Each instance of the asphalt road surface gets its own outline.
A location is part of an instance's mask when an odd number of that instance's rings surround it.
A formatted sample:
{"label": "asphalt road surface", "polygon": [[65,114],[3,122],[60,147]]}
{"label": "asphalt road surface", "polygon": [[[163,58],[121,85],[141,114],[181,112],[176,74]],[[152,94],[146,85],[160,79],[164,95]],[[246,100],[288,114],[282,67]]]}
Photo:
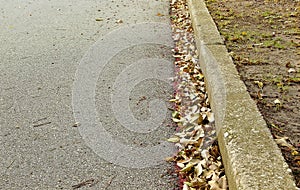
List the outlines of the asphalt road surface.
{"label": "asphalt road surface", "polygon": [[172,42],[168,14],[168,0],[149,1],[145,0],[98,1],[84,0],[40,0],[22,1],[12,0],[8,1],[0,0],[0,171],[0,189],[115,189],[174,189],[176,182],[170,173],[172,166],[164,162],[164,157],[172,155],[174,147],[164,141],[175,131],[171,126],[169,106],[167,102],[172,94],[173,89],[169,78],[173,76],[173,69],[171,53]]}

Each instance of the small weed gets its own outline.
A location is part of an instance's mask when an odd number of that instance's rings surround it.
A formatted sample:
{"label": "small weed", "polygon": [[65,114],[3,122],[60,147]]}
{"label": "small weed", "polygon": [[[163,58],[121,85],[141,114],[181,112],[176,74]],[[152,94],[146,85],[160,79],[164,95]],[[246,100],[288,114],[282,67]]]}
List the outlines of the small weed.
{"label": "small weed", "polygon": [[280,76],[278,76],[270,80],[270,82],[275,83],[279,83],[284,79]]}
{"label": "small weed", "polygon": [[219,28],[223,28],[232,23],[231,22],[230,20],[223,20],[224,21],[220,21],[218,24]]}
{"label": "small weed", "polygon": [[298,83],[300,83],[300,77],[292,77],[288,79],[289,82]]}
{"label": "small weed", "polygon": [[261,16],[265,18],[263,19],[278,19],[282,18],[282,16],[271,11],[266,11],[262,13]]}
{"label": "small weed", "polygon": [[276,41],[274,45],[275,48],[280,49],[286,49],[286,47],[278,41]]}
{"label": "small weed", "polygon": [[269,33],[262,33],[261,36],[263,38],[272,38],[273,36],[273,34]]}
{"label": "small weed", "polygon": [[284,45],[286,44],[282,44],[285,42],[280,38],[276,38],[272,39],[263,41],[263,46],[267,48],[272,48],[281,49],[285,49],[288,48]]}

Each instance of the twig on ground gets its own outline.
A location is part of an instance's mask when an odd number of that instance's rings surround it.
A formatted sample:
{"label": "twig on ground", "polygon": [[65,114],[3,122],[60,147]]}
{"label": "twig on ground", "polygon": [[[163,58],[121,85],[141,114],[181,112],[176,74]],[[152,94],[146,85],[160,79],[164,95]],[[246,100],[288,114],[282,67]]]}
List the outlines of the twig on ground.
{"label": "twig on ground", "polygon": [[87,186],[91,187],[98,183],[99,181],[100,180],[90,179],[85,181],[84,181],[78,184],[72,186],[73,189],[77,189],[83,187],[83,186]]}
{"label": "twig on ground", "polygon": [[113,177],[110,177],[108,181],[106,183],[104,187],[104,189],[107,189],[111,184],[113,180],[116,176],[111,176]]}
{"label": "twig on ground", "polygon": [[46,125],[51,124],[51,122],[47,122],[39,124],[34,124],[33,127],[38,127]]}

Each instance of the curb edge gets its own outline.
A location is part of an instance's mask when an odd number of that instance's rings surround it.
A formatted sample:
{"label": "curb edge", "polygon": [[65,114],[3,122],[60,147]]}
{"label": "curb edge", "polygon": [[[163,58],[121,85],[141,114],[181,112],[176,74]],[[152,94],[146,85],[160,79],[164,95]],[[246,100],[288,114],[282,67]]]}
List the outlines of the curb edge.
{"label": "curb edge", "polygon": [[196,45],[199,55],[199,62],[202,70],[205,77],[208,94],[212,109],[215,115],[215,119],[219,144],[223,162],[228,180],[230,190],[243,189],[247,190],[252,189],[282,189],[297,190],[295,183],[287,164],[284,159],[267,126],[255,103],[251,98],[247,91],[246,87],[241,80],[234,64],[231,58],[215,24],[206,7],[204,0],[187,0],[196,40]]}

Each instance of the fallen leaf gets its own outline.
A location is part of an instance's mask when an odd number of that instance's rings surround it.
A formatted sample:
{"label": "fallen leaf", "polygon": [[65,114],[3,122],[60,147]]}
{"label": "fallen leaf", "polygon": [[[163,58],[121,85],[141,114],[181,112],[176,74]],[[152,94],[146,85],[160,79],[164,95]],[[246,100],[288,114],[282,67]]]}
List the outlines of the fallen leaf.
{"label": "fallen leaf", "polygon": [[184,168],[185,166],[185,164],[181,163],[177,163],[177,166],[181,168]]}
{"label": "fallen leaf", "polygon": [[183,189],[184,190],[189,190],[189,186],[185,183],[184,182]]}
{"label": "fallen leaf", "polygon": [[172,118],[172,120],[176,123],[182,122],[182,119]]}
{"label": "fallen leaf", "polygon": [[275,104],[279,104],[280,106],[281,103],[279,99],[275,99],[274,102]]}
{"label": "fallen leaf", "polygon": [[72,126],[72,127],[76,127],[80,126],[80,123],[79,122],[75,122]]}
{"label": "fallen leaf", "polygon": [[202,174],[203,170],[201,163],[197,164],[197,166],[195,168],[195,173],[198,178],[201,174]]}
{"label": "fallen leaf", "polygon": [[295,148],[295,147],[287,142],[288,138],[289,137],[278,137],[280,138],[276,138],[275,141],[278,145],[290,148],[292,150],[296,149]]}
{"label": "fallen leaf", "polygon": [[222,176],[218,181],[219,186],[220,188],[225,190],[228,189],[227,181],[226,176]]}
{"label": "fallen leaf", "polygon": [[258,87],[262,89],[264,85],[263,82],[259,81],[254,81],[254,83],[258,85]]}
{"label": "fallen leaf", "polygon": [[294,156],[298,155],[300,153],[298,151],[294,150],[293,150],[291,154]]}
{"label": "fallen leaf", "polygon": [[195,164],[189,163],[183,168],[182,168],[181,172],[186,172],[191,170],[194,165]]}
{"label": "fallen leaf", "polygon": [[289,68],[288,71],[288,73],[295,73],[297,71],[293,68]]}
{"label": "fallen leaf", "polygon": [[181,138],[179,142],[185,146],[189,144],[194,144],[198,143],[198,141],[189,139]]}
{"label": "fallen leaf", "polygon": [[123,22],[123,20],[119,19],[115,22],[118,24],[124,23]]}
{"label": "fallen leaf", "polygon": [[180,138],[178,137],[173,137],[166,140],[169,142],[175,143],[180,141]]}
{"label": "fallen leaf", "polygon": [[172,114],[173,119],[174,118],[178,118],[180,115],[178,111],[173,111]]}
{"label": "fallen leaf", "polygon": [[174,157],[168,157],[164,159],[168,162],[170,162],[174,161]]}
{"label": "fallen leaf", "polygon": [[216,182],[218,181],[209,181],[208,183],[210,186],[210,190],[223,190],[218,186],[220,185]]}
{"label": "fallen leaf", "polygon": [[207,113],[207,118],[209,122],[214,122],[215,118],[214,120],[214,114],[210,112]]}

